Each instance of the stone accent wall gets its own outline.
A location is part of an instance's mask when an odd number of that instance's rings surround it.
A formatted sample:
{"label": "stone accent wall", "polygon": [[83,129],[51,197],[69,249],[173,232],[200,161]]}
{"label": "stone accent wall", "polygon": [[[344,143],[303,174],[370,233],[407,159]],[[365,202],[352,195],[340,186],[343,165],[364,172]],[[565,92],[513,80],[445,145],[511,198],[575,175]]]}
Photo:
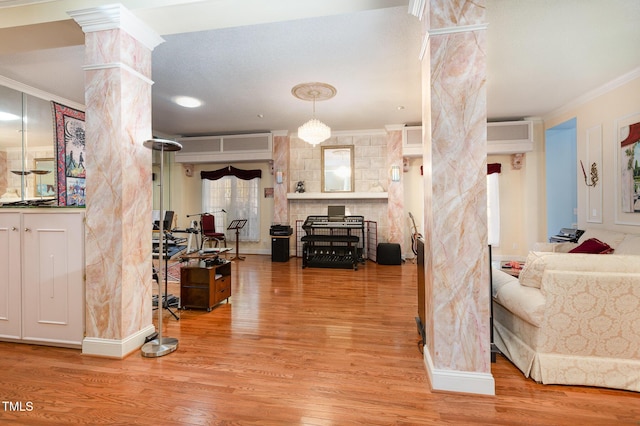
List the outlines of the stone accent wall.
{"label": "stone accent wall", "polygon": [[[321,193],[321,146],[328,146],[349,145],[354,147],[354,193],[387,192],[389,184],[389,174],[387,166],[387,132],[382,131],[359,132],[352,134],[337,135],[315,147],[295,137],[291,137],[289,173],[289,192],[295,192],[296,183],[304,180],[306,193]],[[309,215],[326,215],[328,205],[345,205],[347,215],[362,215],[366,221],[373,221],[377,223],[377,230],[378,242],[387,242],[389,233],[388,212],[388,201],[384,199],[358,199],[354,198],[347,199],[289,200],[289,217],[291,226],[295,227],[297,220],[304,221]]]}
{"label": "stone accent wall", "polygon": [[304,181],[306,192],[317,193],[321,192],[321,146],[347,145],[354,146],[354,164],[355,192],[386,192],[388,188],[388,171],[386,166],[387,150],[387,136],[385,131],[373,131],[369,133],[365,133],[350,135],[341,135],[335,136],[315,147],[295,137],[291,137],[290,158],[289,192],[294,192],[297,181]]}

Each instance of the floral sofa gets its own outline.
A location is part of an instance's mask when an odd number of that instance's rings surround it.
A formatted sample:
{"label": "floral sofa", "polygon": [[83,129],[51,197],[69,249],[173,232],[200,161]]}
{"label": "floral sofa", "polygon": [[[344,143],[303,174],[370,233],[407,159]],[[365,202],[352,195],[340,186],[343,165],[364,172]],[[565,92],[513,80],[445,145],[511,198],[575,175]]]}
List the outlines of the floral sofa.
{"label": "floral sofa", "polygon": [[[535,251],[530,252],[518,279],[495,268],[492,276],[494,341],[498,349],[528,377],[545,384],[583,385],[622,389],[640,392],[640,235],[598,230],[587,230],[578,243],[539,244]],[[568,253],[594,239],[614,250],[609,254]]]}

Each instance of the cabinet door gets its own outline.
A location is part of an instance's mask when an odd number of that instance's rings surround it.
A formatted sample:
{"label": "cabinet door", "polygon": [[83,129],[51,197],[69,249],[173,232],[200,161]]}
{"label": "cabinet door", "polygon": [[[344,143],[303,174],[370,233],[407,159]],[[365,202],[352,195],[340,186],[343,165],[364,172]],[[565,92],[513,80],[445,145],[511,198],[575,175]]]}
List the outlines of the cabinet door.
{"label": "cabinet door", "polygon": [[0,213],[0,337],[16,339],[21,339],[21,280],[20,257],[21,252],[20,231],[20,213]]}
{"label": "cabinet door", "polygon": [[82,343],[84,332],[84,230],[83,215],[76,213],[23,213],[23,339],[77,345]]}

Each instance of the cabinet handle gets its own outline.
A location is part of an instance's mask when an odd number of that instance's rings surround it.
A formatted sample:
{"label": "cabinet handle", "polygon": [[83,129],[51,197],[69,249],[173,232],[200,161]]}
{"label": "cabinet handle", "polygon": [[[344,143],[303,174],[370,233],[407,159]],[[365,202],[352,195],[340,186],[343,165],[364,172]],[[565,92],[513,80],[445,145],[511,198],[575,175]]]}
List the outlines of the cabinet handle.
{"label": "cabinet handle", "polygon": [[31,232],[31,229],[29,228],[25,228],[25,232]]}
{"label": "cabinet handle", "polygon": [[14,226],[10,229],[13,231],[17,231],[18,229]]}

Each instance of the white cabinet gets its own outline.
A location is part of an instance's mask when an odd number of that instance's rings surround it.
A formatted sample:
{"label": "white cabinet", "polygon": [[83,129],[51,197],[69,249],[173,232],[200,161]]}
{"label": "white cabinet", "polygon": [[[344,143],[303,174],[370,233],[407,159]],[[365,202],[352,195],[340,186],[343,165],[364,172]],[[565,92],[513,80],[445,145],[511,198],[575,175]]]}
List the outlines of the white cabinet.
{"label": "white cabinet", "polygon": [[2,263],[0,289],[0,338],[44,344],[72,346],[80,346],[84,335],[84,212],[26,210],[19,212],[0,212],[0,258]]}
{"label": "white cabinet", "polygon": [[21,292],[20,241],[21,215],[18,213],[0,213],[0,337],[5,338],[17,339],[21,338]]}

